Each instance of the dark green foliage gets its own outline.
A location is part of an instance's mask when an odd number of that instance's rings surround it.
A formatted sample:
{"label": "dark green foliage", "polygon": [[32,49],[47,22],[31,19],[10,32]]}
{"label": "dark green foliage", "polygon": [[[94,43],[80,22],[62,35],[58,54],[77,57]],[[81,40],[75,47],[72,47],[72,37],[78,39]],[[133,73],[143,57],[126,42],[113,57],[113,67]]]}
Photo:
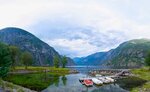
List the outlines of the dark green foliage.
{"label": "dark green foliage", "polygon": [[116,82],[121,88],[131,91],[132,89],[136,87],[141,86],[145,83],[147,82],[147,81],[137,77],[127,77],[129,78],[118,79]]}
{"label": "dark green foliage", "polygon": [[45,89],[49,86],[53,84],[58,84],[59,82],[59,76],[61,75],[53,74],[49,74],[48,72],[47,76],[47,80],[44,79],[45,75],[44,73],[36,73],[32,74],[19,74],[9,75],[6,77],[2,79],[10,82],[13,82],[15,84],[20,85],[24,87],[29,88],[33,90],[35,90],[39,92],[40,92]]}
{"label": "dark green foliage", "polygon": [[32,55],[28,52],[23,52],[21,56],[22,63],[25,65],[25,69],[27,69],[27,66],[32,65],[33,61],[33,59]]}
{"label": "dark green foliage", "polygon": [[64,56],[62,58],[62,67],[65,68],[67,63],[67,58],[68,57]]}
{"label": "dark green foliage", "polygon": [[59,66],[59,61],[60,61],[58,56],[54,56],[54,65],[57,69]]}
{"label": "dark green foliage", "polygon": [[14,46],[9,46],[10,51],[12,60],[12,67],[14,68],[16,64],[17,66],[17,62],[19,62],[19,55],[20,51],[18,47]]}
{"label": "dark green foliage", "polygon": [[6,76],[7,72],[8,74],[9,68],[10,67],[12,62],[11,57],[10,51],[8,46],[4,44],[0,43],[0,77],[2,77]]}
{"label": "dark green foliage", "polygon": [[65,86],[67,82],[67,78],[64,74],[64,76],[61,77],[63,78],[61,78],[64,86]]}
{"label": "dark green foliage", "polygon": [[[149,52],[145,60],[145,64],[150,67],[150,52]],[[150,68],[149,67],[149,69],[150,69]]]}

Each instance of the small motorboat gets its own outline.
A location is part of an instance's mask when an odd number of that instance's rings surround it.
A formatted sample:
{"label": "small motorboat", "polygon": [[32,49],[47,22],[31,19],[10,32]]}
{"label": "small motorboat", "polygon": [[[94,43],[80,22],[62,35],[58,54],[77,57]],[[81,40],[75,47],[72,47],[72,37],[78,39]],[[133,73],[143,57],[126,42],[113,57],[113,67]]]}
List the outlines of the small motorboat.
{"label": "small motorboat", "polygon": [[101,81],[105,84],[110,83],[110,81],[105,78],[101,77],[100,77],[97,79]]}
{"label": "small motorboat", "polygon": [[93,81],[89,79],[85,79],[83,82],[84,82],[84,85],[88,86],[86,87],[93,86]]}
{"label": "small motorboat", "polygon": [[104,78],[108,80],[112,83],[116,81],[110,77],[106,77]]}
{"label": "small motorboat", "polygon": [[93,83],[97,85],[102,85],[104,83],[102,81],[97,79],[98,78],[92,78]]}
{"label": "small motorboat", "polygon": [[89,78],[83,78],[85,77],[81,78],[80,77],[79,82],[84,85],[84,80],[88,80],[86,79],[91,80],[93,79]]}
{"label": "small motorboat", "polygon": [[102,77],[102,75],[98,74],[96,74],[95,77]]}

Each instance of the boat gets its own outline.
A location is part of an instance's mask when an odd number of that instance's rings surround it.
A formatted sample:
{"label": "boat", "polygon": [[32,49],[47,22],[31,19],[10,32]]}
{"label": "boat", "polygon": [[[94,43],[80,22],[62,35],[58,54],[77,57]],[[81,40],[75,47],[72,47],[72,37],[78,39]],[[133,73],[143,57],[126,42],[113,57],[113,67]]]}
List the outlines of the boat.
{"label": "boat", "polygon": [[104,83],[102,81],[97,79],[98,78],[92,78],[93,83],[97,85],[102,85]]}
{"label": "boat", "polygon": [[90,78],[83,78],[85,77],[81,78],[80,77],[79,82],[84,85],[84,80],[93,80]]}
{"label": "boat", "polygon": [[98,74],[96,74],[95,77],[102,77],[102,75]]}
{"label": "boat", "polygon": [[112,83],[116,81],[110,77],[106,77],[104,78],[108,80]]}
{"label": "boat", "polygon": [[86,79],[82,82],[84,82],[84,86],[85,85],[88,87],[93,86],[93,81],[89,79]]}
{"label": "boat", "polygon": [[100,77],[97,79],[101,81],[105,84],[110,83],[110,80],[107,80],[107,79],[103,77]]}
{"label": "boat", "polygon": [[85,79],[81,78],[80,77],[79,82],[84,85],[84,80]]}

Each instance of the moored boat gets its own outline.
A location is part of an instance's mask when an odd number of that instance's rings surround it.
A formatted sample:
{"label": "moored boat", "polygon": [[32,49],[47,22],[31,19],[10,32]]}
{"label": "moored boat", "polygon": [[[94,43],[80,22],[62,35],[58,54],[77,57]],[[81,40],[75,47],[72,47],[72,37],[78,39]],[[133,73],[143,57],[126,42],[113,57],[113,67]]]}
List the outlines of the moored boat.
{"label": "moored boat", "polygon": [[110,83],[110,81],[103,77],[100,77],[97,79],[101,81],[105,84]]}
{"label": "moored boat", "polygon": [[104,78],[108,80],[112,83],[116,81],[110,77],[106,77]]}
{"label": "moored boat", "polygon": [[102,77],[102,75],[98,74],[96,74],[95,77]]}
{"label": "moored boat", "polygon": [[97,85],[102,85],[104,83],[102,81],[97,79],[98,78],[92,78],[93,83]]}
{"label": "moored boat", "polygon": [[83,82],[85,86],[86,85],[87,87],[92,86],[93,86],[93,81],[89,79],[85,79]]}
{"label": "moored boat", "polygon": [[84,80],[93,80],[90,78],[81,78],[80,77],[79,82],[84,85]]}

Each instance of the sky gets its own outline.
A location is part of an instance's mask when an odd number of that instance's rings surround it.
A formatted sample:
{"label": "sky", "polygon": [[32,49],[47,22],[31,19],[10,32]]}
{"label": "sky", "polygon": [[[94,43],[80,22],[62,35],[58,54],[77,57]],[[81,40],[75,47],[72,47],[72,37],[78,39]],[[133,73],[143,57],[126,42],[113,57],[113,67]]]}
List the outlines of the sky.
{"label": "sky", "polygon": [[89,55],[96,52],[107,51],[111,49],[115,48],[121,43],[133,39],[150,38],[150,7],[149,9],[150,0],[0,0],[0,29],[7,27],[18,27],[26,30],[26,31],[30,32],[51,46],[55,48],[60,54],[65,55],[71,57],[81,57]]}

